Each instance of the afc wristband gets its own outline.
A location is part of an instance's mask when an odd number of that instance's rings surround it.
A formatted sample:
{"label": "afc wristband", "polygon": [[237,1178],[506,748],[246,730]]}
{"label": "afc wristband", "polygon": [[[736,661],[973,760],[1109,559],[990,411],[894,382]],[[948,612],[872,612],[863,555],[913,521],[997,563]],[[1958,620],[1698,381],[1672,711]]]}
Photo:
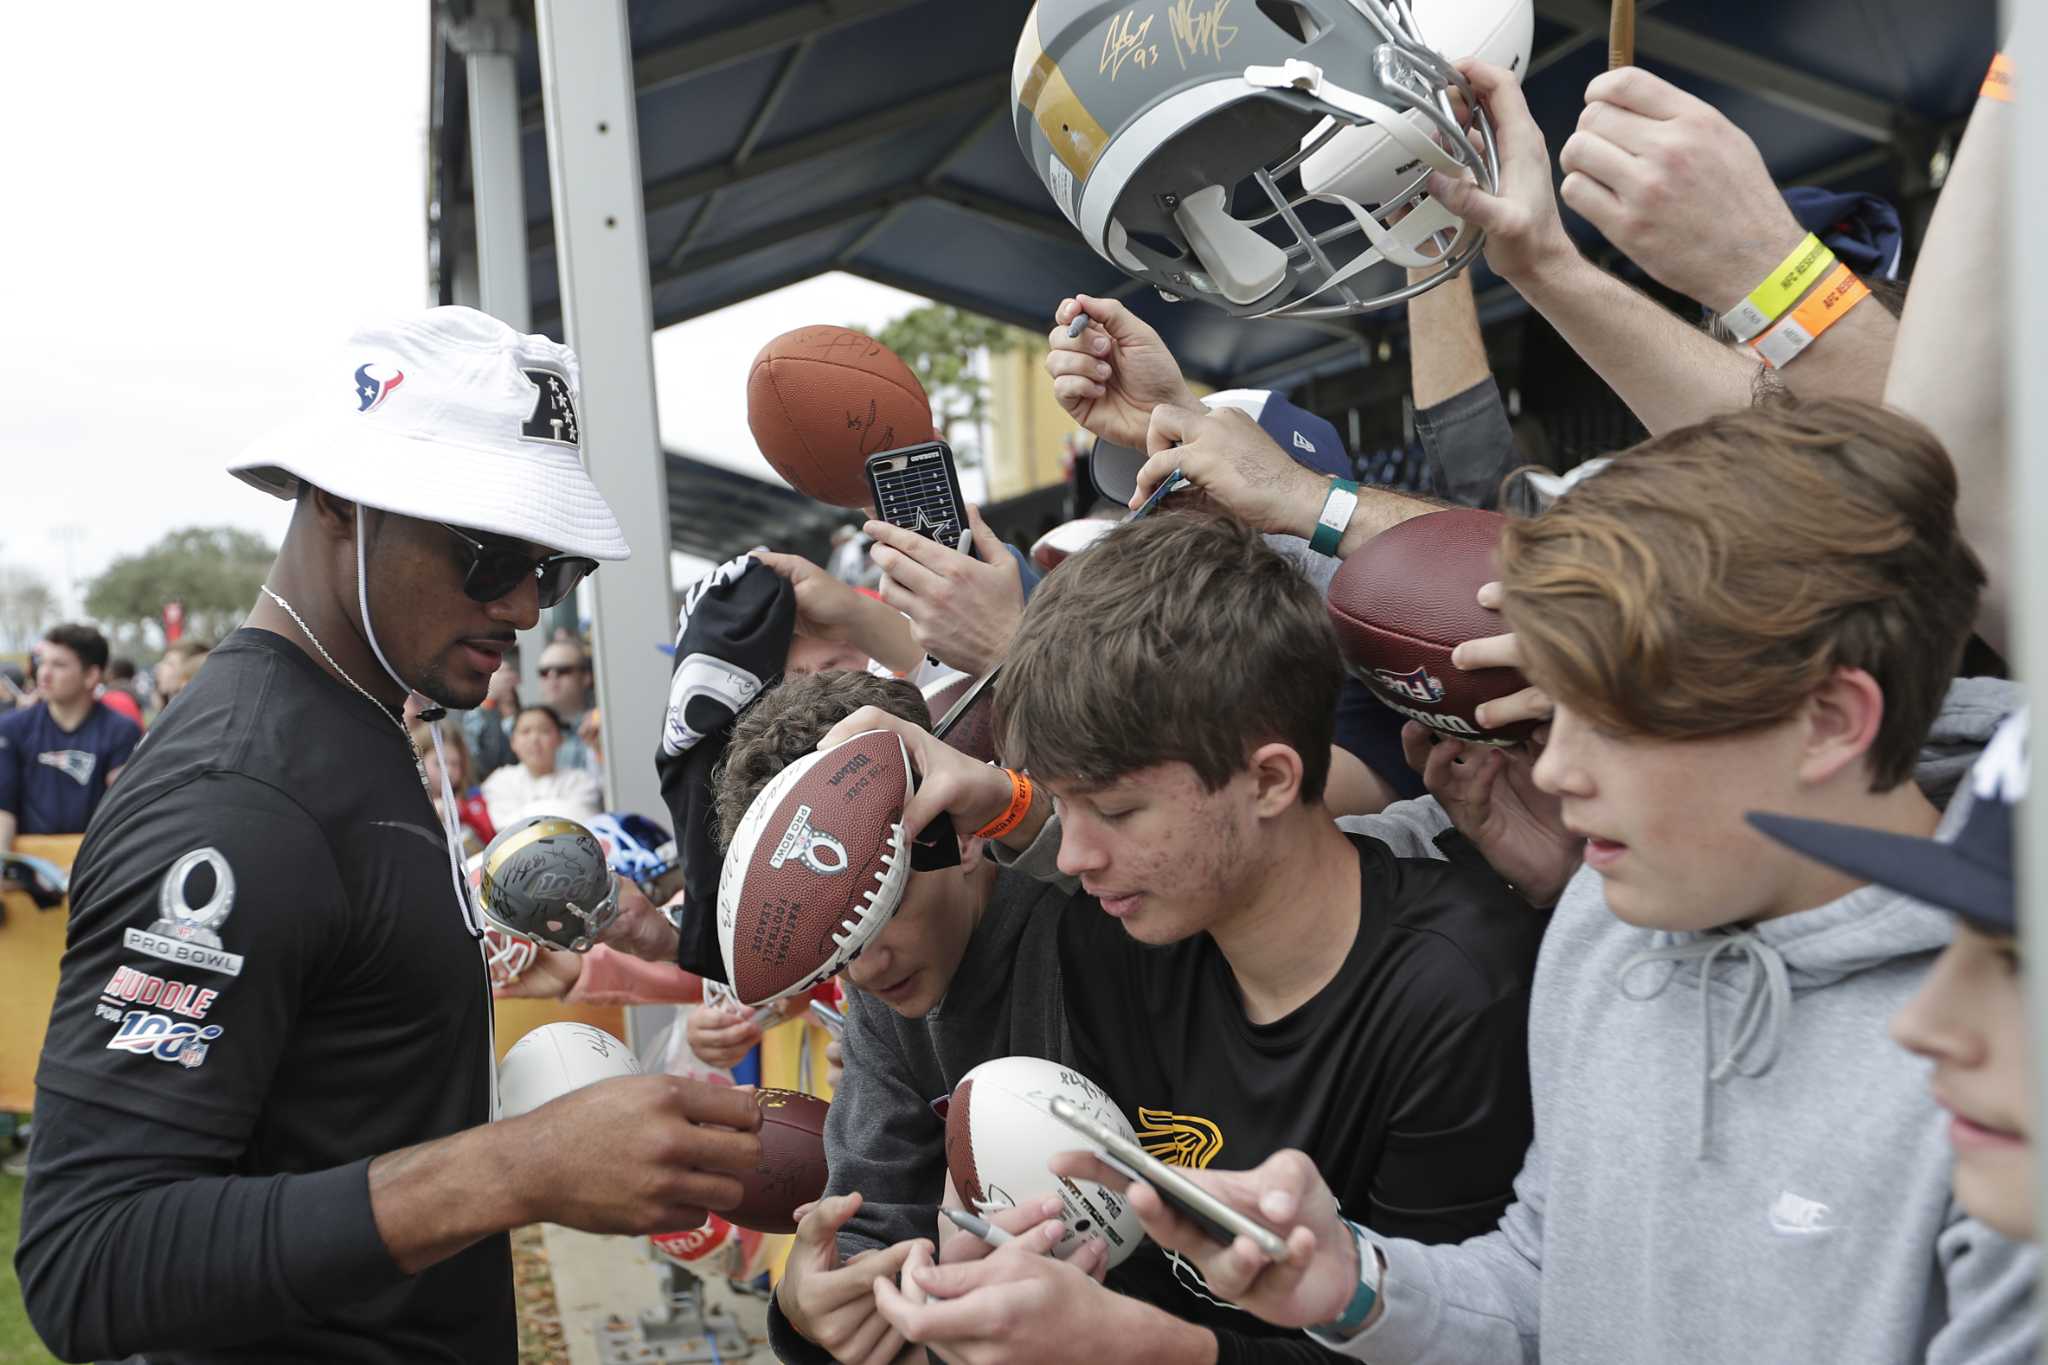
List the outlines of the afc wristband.
{"label": "afc wristband", "polygon": [[1870,294],[1868,287],[1845,265],[1840,266],[1786,319],[1752,343],[1753,348],[1771,369],[1782,369]]}
{"label": "afc wristband", "polygon": [[1335,1320],[1305,1328],[1307,1334],[1325,1345],[1340,1346],[1358,1335],[1371,1315],[1378,1298],[1382,1279],[1382,1266],[1364,1228],[1345,1218],[1344,1223],[1353,1236],[1359,1260],[1359,1275],[1352,1297],[1341,1314]]}
{"label": "afc wristband", "polygon": [[1749,342],[1773,323],[1800,297],[1815,278],[1836,260],[1833,252],[1811,232],[1786,257],[1748,296],[1722,316],[1721,321],[1739,342]]}
{"label": "afc wristband", "polygon": [[1359,484],[1351,480],[1334,477],[1309,543],[1311,550],[1319,554],[1334,557],[1357,507]]}
{"label": "afc wristband", "polygon": [[1011,784],[1011,800],[1004,812],[974,832],[974,838],[999,838],[1020,826],[1032,806],[1034,787],[1028,775],[1014,769],[1003,769]]}

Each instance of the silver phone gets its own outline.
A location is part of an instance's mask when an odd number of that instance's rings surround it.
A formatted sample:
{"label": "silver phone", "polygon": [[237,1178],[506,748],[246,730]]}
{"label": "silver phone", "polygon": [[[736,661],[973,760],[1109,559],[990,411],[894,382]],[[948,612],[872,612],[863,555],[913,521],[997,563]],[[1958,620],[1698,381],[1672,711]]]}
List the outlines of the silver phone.
{"label": "silver phone", "polygon": [[1133,1180],[1141,1180],[1153,1187],[1167,1205],[1197,1225],[1215,1242],[1228,1247],[1239,1234],[1249,1239],[1272,1261],[1283,1261],[1287,1255],[1286,1242],[1271,1230],[1219,1200],[1171,1166],[1157,1160],[1136,1143],[1098,1122],[1064,1097],[1053,1096],[1049,1106],[1051,1114],[1096,1145],[1105,1163]]}
{"label": "silver phone", "polygon": [[841,1011],[822,1001],[814,999],[809,1003],[809,1011],[813,1021],[823,1026],[835,1040],[843,1041],[846,1024],[845,1016]]}

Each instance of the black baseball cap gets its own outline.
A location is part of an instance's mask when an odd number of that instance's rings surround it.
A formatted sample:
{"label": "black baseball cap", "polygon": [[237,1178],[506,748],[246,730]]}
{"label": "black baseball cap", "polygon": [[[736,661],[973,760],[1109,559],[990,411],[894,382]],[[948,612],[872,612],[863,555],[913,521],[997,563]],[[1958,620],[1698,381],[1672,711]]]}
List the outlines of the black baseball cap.
{"label": "black baseball cap", "polygon": [[1974,765],[1969,779],[1971,803],[1961,824],[1945,839],[1916,838],[1848,825],[1753,812],[1746,817],[1751,824],[1778,841],[1815,860],[1961,916],[1983,932],[2003,936],[2016,934],[2017,914],[2013,853],[2015,813],[2027,789],[2027,712],[2023,709],[2006,718]]}

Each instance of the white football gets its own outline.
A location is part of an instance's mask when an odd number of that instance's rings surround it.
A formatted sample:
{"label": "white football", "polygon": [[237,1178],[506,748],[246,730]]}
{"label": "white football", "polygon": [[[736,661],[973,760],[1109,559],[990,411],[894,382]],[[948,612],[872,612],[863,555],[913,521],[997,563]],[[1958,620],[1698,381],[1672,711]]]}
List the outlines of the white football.
{"label": "white football", "polygon": [[1117,1105],[1098,1085],[1071,1069],[1041,1058],[1017,1056],[991,1060],[973,1068],[952,1091],[946,1118],[946,1153],[954,1187],[972,1210],[985,1215],[1048,1195],[1059,1195],[1070,1234],[1057,1250],[1065,1256],[1087,1235],[1102,1236],[1109,1246],[1109,1265],[1118,1265],[1136,1248],[1144,1234],[1136,1217],[1119,1194],[1090,1181],[1072,1180],[1050,1173],[1046,1163],[1058,1152],[1088,1148],[1088,1139],[1050,1114],[1050,1098],[1061,1095],[1106,1127],[1134,1140],[1133,1129]]}
{"label": "white football", "polygon": [[515,1118],[561,1096],[604,1079],[641,1074],[637,1059],[622,1041],[591,1025],[575,1022],[557,1022],[536,1028],[521,1038],[507,1053],[499,1068],[499,1118]]}
{"label": "white football", "polygon": [[[1413,6],[1417,26],[1431,47],[1452,62],[1476,58],[1523,76],[1533,44],[1533,0],[1420,0]],[[1305,159],[1300,168],[1304,188],[1312,195],[1339,195],[1370,208],[1389,201],[1414,179],[1418,168],[1379,126],[1367,124],[1347,127]],[[1434,127],[1420,112],[1404,115],[1420,129]],[[1322,132],[1320,124],[1304,141],[1311,141]]]}

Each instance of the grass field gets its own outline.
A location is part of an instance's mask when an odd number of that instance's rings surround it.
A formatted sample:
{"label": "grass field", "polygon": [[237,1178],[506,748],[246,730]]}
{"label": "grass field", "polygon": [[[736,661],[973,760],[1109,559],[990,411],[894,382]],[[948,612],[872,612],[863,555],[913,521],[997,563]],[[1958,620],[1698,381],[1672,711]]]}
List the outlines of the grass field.
{"label": "grass field", "polygon": [[22,1178],[0,1174],[0,1365],[43,1365],[56,1359],[45,1351],[27,1318],[13,1264],[19,1226]]}

